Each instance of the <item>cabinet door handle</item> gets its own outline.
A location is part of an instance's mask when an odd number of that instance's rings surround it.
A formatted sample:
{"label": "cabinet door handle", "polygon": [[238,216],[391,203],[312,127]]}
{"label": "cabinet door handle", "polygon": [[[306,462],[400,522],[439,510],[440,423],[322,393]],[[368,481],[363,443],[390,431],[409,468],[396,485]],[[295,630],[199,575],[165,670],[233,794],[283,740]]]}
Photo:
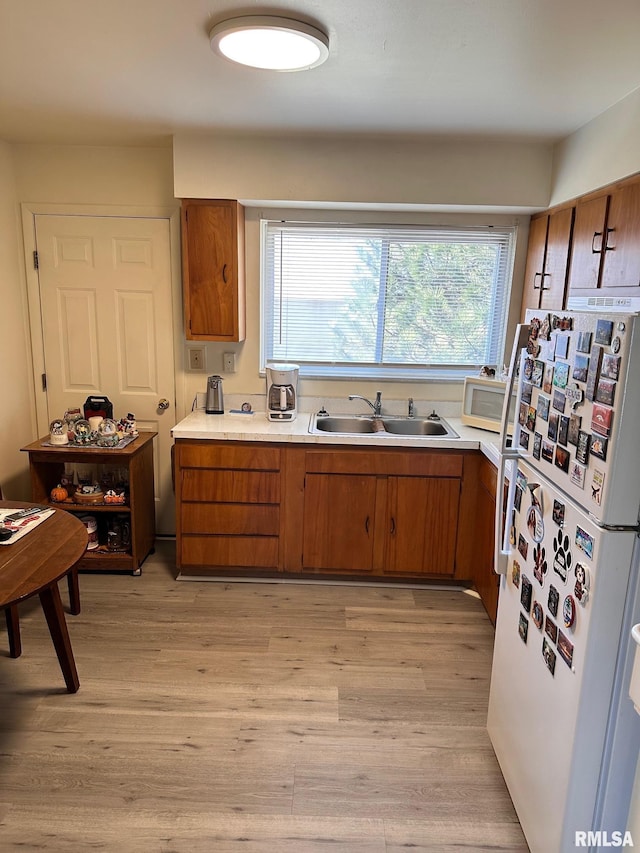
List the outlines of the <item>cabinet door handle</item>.
{"label": "cabinet door handle", "polygon": [[365,522],[365,530],[368,536],[369,532],[370,518],[371,517],[367,516]]}
{"label": "cabinet door handle", "polygon": [[227,281],[227,265],[226,263],[223,265],[222,274],[223,281],[226,285]]}
{"label": "cabinet door handle", "polygon": [[391,517],[391,524],[390,533],[391,535],[395,535],[396,527],[395,517]]}
{"label": "cabinet door handle", "polygon": [[606,235],[604,249],[605,252],[615,250],[615,245],[609,246],[609,233],[615,232],[615,228],[606,228]]}
{"label": "cabinet door handle", "polygon": [[549,287],[545,287],[544,285],[544,281],[545,277],[549,277],[552,275],[549,273],[543,273],[541,279],[541,290],[548,290],[551,288]]}
{"label": "cabinet door handle", "polygon": [[540,289],[540,285],[536,284],[536,280],[539,276],[541,280],[542,278],[542,273],[538,272],[534,274],[533,284],[533,288],[536,289]]}
{"label": "cabinet door handle", "polygon": [[600,249],[596,249],[595,246],[595,242],[597,237],[602,237],[603,233],[604,232],[599,232],[595,231],[592,240],[592,245],[591,250],[593,254],[600,254],[602,251],[602,243]]}

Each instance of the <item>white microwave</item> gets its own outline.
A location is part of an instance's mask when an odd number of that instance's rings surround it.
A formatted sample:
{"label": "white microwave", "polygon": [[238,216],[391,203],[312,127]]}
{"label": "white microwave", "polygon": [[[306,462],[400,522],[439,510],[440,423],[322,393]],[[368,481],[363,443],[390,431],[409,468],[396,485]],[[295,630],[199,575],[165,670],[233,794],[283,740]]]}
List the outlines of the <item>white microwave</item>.
{"label": "white microwave", "polygon": [[[506,382],[498,380],[480,377],[465,377],[461,420],[464,424],[499,433],[501,429],[501,422],[504,398],[506,391]],[[511,434],[515,413],[516,394],[514,389],[511,400],[509,419]]]}

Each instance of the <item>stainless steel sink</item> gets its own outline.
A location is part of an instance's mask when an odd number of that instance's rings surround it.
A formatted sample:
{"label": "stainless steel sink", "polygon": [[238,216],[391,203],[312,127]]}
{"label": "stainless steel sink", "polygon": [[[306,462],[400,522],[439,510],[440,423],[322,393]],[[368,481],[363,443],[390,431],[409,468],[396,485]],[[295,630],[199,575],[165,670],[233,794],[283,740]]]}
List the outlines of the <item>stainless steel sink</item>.
{"label": "stainless steel sink", "polygon": [[374,418],[360,415],[343,415],[339,416],[313,415],[310,422],[309,432],[313,434],[326,433],[348,435],[370,435],[375,434],[379,436],[440,437],[459,438],[458,434],[453,429],[443,418],[434,419],[415,417],[383,417],[379,419],[384,426],[384,430],[377,430],[374,426]]}

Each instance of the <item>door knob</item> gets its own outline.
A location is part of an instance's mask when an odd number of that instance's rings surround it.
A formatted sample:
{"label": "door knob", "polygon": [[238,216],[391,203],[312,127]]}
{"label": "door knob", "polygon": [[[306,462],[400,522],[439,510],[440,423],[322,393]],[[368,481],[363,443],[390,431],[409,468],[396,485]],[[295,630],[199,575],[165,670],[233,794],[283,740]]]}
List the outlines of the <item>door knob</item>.
{"label": "door knob", "polygon": [[169,401],[165,398],[161,398],[158,404],[158,409],[160,410],[164,410],[168,409],[170,405]]}

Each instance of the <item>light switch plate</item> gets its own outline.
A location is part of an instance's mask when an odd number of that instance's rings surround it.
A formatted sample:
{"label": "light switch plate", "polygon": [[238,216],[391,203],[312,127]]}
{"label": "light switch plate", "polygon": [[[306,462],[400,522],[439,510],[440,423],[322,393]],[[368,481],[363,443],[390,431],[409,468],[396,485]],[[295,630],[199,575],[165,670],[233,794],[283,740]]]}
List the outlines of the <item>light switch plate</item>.
{"label": "light switch plate", "polygon": [[235,360],[236,356],[235,352],[224,352],[223,355],[223,371],[231,373],[235,372],[236,368]]}
{"label": "light switch plate", "polygon": [[205,356],[206,350],[202,347],[188,347],[188,369],[192,371],[202,371],[206,370],[206,360]]}

